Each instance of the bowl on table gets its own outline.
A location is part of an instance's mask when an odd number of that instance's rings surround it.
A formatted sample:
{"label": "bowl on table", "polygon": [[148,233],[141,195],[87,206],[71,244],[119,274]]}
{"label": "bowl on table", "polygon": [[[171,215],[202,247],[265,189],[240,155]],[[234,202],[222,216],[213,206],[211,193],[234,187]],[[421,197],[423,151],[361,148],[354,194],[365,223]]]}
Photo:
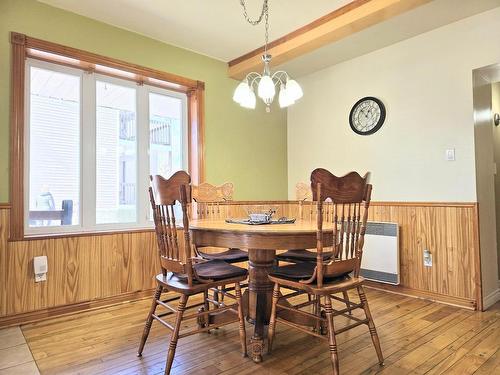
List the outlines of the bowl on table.
{"label": "bowl on table", "polygon": [[274,214],[277,212],[278,208],[277,206],[269,205],[252,205],[245,208],[250,221],[257,223],[263,223],[270,222]]}

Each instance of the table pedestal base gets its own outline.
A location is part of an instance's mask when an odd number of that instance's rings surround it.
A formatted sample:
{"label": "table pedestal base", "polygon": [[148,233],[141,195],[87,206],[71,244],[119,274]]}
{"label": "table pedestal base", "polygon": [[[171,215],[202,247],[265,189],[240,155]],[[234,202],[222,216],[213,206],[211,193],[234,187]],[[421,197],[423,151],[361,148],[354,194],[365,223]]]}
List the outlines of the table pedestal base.
{"label": "table pedestal base", "polygon": [[[250,249],[248,266],[249,276],[249,281],[248,288],[243,294],[242,299],[243,307],[247,321],[254,326],[254,331],[249,343],[248,354],[252,359],[256,363],[262,362],[265,344],[264,341],[267,335],[267,326],[269,323],[272,304],[272,295],[273,283],[269,280],[268,276],[274,265],[275,255],[275,251],[271,250]],[[305,326],[313,328],[316,326],[316,320],[289,310],[278,310],[278,315],[284,319]],[[222,313],[218,313],[216,308],[208,317],[210,325],[223,321],[234,319],[234,311],[226,311]],[[288,302],[282,299],[279,303],[289,305]]]}
{"label": "table pedestal base", "polygon": [[272,303],[272,295],[273,283],[269,280],[268,276],[274,266],[275,256],[275,251],[271,250],[250,249],[248,267],[249,274],[248,297],[248,308],[247,319],[254,324],[254,331],[250,341],[250,356],[254,362],[261,362],[264,348],[265,325],[269,325]]}

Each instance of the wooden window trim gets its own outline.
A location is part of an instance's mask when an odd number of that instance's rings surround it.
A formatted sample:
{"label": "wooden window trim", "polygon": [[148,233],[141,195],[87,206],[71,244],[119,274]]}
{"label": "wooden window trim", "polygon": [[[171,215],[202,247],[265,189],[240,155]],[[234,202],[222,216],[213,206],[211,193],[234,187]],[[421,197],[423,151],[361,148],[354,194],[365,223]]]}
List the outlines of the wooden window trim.
{"label": "wooden window trim", "polygon": [[204,163],[204,103],[205,87],[204,82],[195,80],[126,62],[116,59],[42,40],[11,31],[12,62],[11,67],[11,101],[10,124],[10,200],[11,204],[10,215],[10,240],[31,239],[24,235],[24,141],[25,119],[25,66],[27,57],[74,67],[103,74],[163,88],[187,94],[188,102],[188,171],[192,178],[193,183],[198,184],[204,181],[205,172]]}

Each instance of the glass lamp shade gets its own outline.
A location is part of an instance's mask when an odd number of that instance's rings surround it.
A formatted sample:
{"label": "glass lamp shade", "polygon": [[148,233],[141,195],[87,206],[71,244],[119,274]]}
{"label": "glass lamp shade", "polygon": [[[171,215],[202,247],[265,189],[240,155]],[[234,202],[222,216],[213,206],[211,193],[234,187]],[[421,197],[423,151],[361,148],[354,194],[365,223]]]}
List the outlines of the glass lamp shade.
{"label": "glass lamp shade", "polygon": [[258,96],[263,99],[266,103],[268,102],[272,102],[273,99],[275,95],[275,88],[274,83],[272,79],[269,75],[263,75],[258,85]]}
{"label": "glass lamp shade", "polygon": [[256,105],[256,97],[254,92],[252,91],[254,90],[249,89],[245,97],[240,103],[241,106],[245,108],[254,109],[255,109]]}
{"label": "glass lamp shade", "polygon": [[286,89],[288,94],[293,102],[299,99],[303,96],[303,92],[300,86],[295,80],[292,79],[287,81],[286,85]]}
{"label": "glass lamp shade", "polygon": [[247,99],[251,91],[249,86],[246,80],[243,80],[236,88],[233,96],[233,100],[238,103],[241,104]]}
{"label": "glass lamp shade", "polygon": [[291,98],[289,92],[286,87],[286,86],[282,84],[280,88],[279,97],[279,104],[281,108],[285,108],[295,103],[294,102]]}

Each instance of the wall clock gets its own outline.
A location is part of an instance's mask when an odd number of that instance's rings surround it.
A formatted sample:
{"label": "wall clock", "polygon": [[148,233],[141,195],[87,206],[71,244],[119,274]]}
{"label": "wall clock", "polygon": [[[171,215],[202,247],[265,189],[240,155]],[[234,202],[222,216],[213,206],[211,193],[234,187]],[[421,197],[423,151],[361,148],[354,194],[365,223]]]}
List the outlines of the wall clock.
{"label": "wall clock", "polygon": [[385,120],[386,112],[384,104],[378,99],[374,97],[364,97],[355,103],[350,112],[349,119],[351,129],[356,133],[360,135],[369,135],[379,131]]}

